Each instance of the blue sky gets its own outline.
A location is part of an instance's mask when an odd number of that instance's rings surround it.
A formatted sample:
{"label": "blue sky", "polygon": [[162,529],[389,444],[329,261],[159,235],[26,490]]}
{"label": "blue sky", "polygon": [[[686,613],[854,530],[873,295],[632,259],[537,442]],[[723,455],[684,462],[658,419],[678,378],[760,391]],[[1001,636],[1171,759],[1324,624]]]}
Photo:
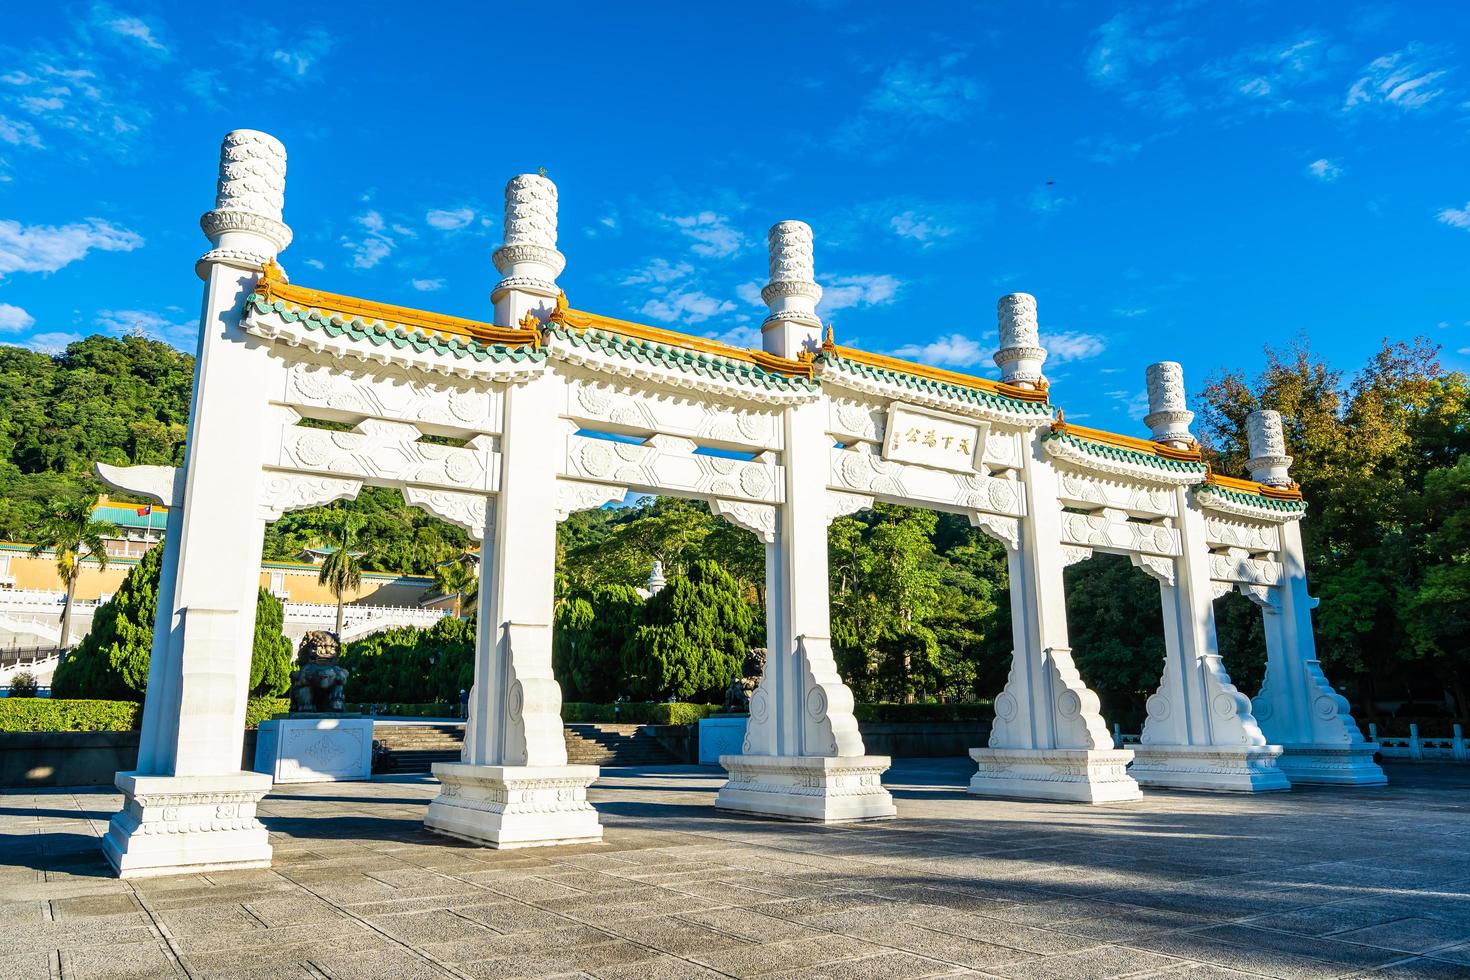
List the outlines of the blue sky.
{"label": "blue sky", "polygon": [[485,319],[506,178],[542,166],[561,188],[562,285],[576,307],[757,346],[767,227],[778,219],[803,218],[816,229],[818,277],[840,342],[994,376],[995,299],[1014,289],[1037,294],[1055,400],[1074,420],[1139,433],[1147,362],[1180,359],[1192,388],[1218,369],[1260,367],[1262,346],[1304,334],[1341,368],[1357,368],[1383,339],[1425,335],[1443,345],[1448,367],[1470,367],[1470,6],[1462,3],[870,3],[304,4],[202,10],[197,3],[30,4],[7,22],[0,74],[0,341],[56,350],[79,335],[140,329],[192,351],[199,291],[192,262],[207,246],[195,223],[212,202],[219,137],[233,127],[263,128],[288,146],[287,220],[297,237],[281,260],[303,285]]}

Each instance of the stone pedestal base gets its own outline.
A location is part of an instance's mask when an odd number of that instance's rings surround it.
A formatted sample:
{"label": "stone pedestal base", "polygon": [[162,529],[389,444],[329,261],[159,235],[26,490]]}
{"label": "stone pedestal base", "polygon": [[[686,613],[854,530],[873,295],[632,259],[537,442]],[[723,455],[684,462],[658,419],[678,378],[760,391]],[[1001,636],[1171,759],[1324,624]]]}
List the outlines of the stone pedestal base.
{"label": "stone pedestal base", "polygon": [[885,818],[896,815],[896,808],[889,793],[881,785],[881,774],[891,766],[887,756],[860,756],[842,757],[723,755],[718,761],[729,773],[729,780],[717,795],[716,808],[792,820],[831,822]]}
{"label": "stone pedestal base", "polygon": [[1133,748],[1135,759],[1129,773],[1140,786],[1226,792],[1258,793],[1290,790],[1290,782],[1276,764],[1283,751],[1279,746],[1237,747],[1217,746],[1139,745]]}
{"label": "stone pedestal base", "polygon": [[293,783],[371,779],[373,722],[371,718],[356,716],[311,715],[294,717],[285,716],[262,722],[259,727],[254,764],[254,771],[271,775],[275,783]]}
{"label": "stone pedestal base", "polygon": [[1375,741],[1354,744],[1342,745],[1291,743],[1282,745],[1283,753],[1278,762],[1278,767],[1292,783],[1370,786],[1387,784],[1387,778],[1373,757],[1380,747]]}
{"label": "stone pedestal base", "polygon": [[102,843],[104,853],[120,877],[127,878],[270,866],[272,851],[266,828],[255,818],[257,804],[272,788],[269,775],[245,772],[206,776],[160,776],[126,772],[117,774],[115,784],[124,795],[124,809],[113,817]]}
{"label": "stone pedestal base", "polygon": [[478,766],[459,763],[435,763],[431,769],[442,785],[439,794],[429,805],[424,818],[427,829],[497,849],[599,842],[603,834],[596,811],[586,800],[586,788],[599,777],[599,767],[586,765],[550,766]]}
{"label": "stone pedestal base", "polygon": [[1099,804],[1130,802],[1143,798],[1137,782],[1127,774],[1127,765],[1135,756],[1132,750],[1028,749],[973,748],[969,754],[979,767],[968,788],[969,792],[976,795],[1022,799]]}

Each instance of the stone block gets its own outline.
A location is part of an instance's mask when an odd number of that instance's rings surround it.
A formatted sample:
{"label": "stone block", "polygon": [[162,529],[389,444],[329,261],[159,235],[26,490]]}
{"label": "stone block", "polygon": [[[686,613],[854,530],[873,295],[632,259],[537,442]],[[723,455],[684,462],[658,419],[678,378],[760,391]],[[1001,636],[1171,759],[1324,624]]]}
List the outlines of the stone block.
{"label": "stone block", "polygon": [[721,765],[721,756],[741,754],[748,721],[748,715],[718,715],[701,719],[698,723],[698,761],[700,765]]}
{"label": "stone block", "polygon": [[266,829],[255,817],[257,802],[270,791],[271,781],[268,775],[249,772],[196,776],[155,776],[126,772],[117,774],[116,787],[124,793],[124,808],[113,817],[102,843],[104,854],[121,877],[127,878],[270,866],[272,850]]}
{"label": "stone block", "polygon": [[371,718],[355,716],[313,716],[309,717],[283,717],[261,722],[257,738],[254,771],[271,775],[274,783],[316,782],[371,779],[373,722]]}
{"label": "stone block", "polygon": [[891,795],[881,785],[881,774],[889,768],[890,760],[887,756],[848,756],[844,757],[725,755],[718,760],[731,776],[716,798],[716,808],[787,819],[830,822],[891,817],[897,813]]}
{"label": "stone block", "polygon": [[424,820],[427,829],[494,848],[510,848],[600,842],[603,834],[596,811],[586,800],[586,789],[600,775],[598,766],[478,766],[459,763],[434,763],[433,772],[442,785],[438,796],[429,804]]}
{"label": "stone block", "polygon": [[1283,753],[1278,762],[1278,767],[1292,783],[1338,785],[1375,786],[1387,784],[1387,778],[1373,757],[1380,747],[1375,742],[1358,742],[1338,745],[1286,743],[1282,745]]}
{"label": "stone block", "polygon": [[1279,746],[1203,746],[1143,744],[1133,747],[1134,762],[1128,772],[1140,786],[1211,791],[1255,793],[1290,790],[1290,783],[1276,763],[1283,752]]}
{"label": "stone block", "polygon": [[1126,766],[1135,757],[1132,750],[1045,749],[1010,749],[974,748],[969,752],[979,768],[967,788],[972,795],[1097,804],[1131,802],[1143,798],[1137,782],[1128,775]]}

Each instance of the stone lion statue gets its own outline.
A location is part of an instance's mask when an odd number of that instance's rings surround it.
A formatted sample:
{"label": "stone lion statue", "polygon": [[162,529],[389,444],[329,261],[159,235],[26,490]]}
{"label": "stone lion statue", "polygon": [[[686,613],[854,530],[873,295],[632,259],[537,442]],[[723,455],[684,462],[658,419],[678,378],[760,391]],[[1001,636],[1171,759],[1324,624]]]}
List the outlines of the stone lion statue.
{"label": "stone lion statue", "polygon": [[767,651],[763,648],[751,648],[747,653],[742,669],[742,676],[735,677],[726,688],[723,709],[728,712],[743,713],[749,711],[750,700],[759,684],[763,673]]}
{"label": "stone lion statue", "polygon": [[345,707],[344,686],[350,672],[338,664],[341,650],[338,638],[329,631],[310,631],[303,636],[296,660],[298,666],[291,674],[292,712],[343,712]]}

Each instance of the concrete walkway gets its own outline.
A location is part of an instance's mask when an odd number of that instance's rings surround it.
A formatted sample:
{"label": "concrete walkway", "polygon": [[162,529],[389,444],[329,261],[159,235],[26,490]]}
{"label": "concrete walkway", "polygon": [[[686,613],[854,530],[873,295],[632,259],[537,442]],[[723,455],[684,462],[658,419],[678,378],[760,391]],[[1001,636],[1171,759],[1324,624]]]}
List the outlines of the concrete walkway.
{"label": "concrete walkway", "polygon": [[970,768],[964,760],[917,760],[895,766],[889,784],[899,802],[900,818],[875,824],[820,827],[731,818],[711,809],[723,772],[691,767],[609,770],[590,794],[607,826],[604,845],[497,852],[448,841],[423,832],[420,818],[435,786],[428,777],[282,788],[262,808],[277,851],[274,869],[122,882],[109,877],[96,842],[119,798],[111,793],[54,791],[0,795],[0,977],[306,977],[355,978],[591,976],[600,978],[989,976],[1015,978],[1470,977],[1470,767],[1391,765],[1389,788],[1362,791],[1314,789],[1258,798],[1151,792],[1141,804],[1099,809],[966,798],[961,790]]}

